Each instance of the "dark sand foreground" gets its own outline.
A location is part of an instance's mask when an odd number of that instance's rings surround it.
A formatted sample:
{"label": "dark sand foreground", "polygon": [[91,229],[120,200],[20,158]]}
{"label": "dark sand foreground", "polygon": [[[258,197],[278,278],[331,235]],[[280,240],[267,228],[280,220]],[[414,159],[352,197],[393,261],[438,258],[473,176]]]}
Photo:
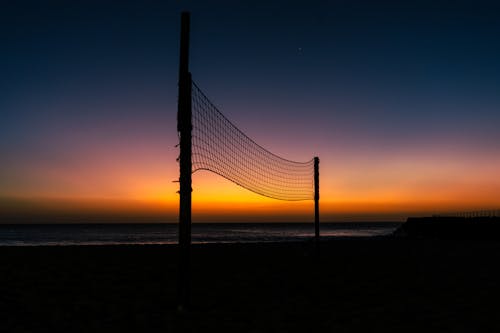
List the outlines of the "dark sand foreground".
{"label": "dark sand foreground", "polygon": [[500,330],[500,242],[491,241],[413,240],[383,238],[335,240],[323,243],[320,259],[316,260],[310,243],[281,244],[211,245],[196,246],[193,250],[193,309],[184,316],[178,316],[176,310],[177,254],[174,246],[154,246],[6,247],[0,248],[0,332],[96,332],[167,332],[176,331],[287,332],[291,331],[318,332],[382,331],[387,332],[467,332]]}

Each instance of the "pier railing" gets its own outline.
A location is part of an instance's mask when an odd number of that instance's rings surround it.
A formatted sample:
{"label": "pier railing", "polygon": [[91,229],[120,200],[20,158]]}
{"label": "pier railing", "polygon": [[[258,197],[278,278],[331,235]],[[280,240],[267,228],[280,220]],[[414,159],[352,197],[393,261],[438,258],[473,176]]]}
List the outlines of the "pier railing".
{"label": "pier railing", "polygon": [[433,217],[454,217],[467,218],[488,217],[500,217],[500,209],[489,209],[485,210],[466,211],[460,212],[452,212],[446,213],[434,214]]}

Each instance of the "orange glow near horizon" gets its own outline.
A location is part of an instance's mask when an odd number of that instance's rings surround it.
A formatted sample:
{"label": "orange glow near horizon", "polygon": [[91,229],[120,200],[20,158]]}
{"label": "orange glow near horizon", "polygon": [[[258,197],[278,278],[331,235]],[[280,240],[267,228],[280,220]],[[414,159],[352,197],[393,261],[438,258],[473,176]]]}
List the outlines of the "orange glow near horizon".
{"label": "orange glow near horizon", "polygon": [[[403,221],[407,216],[482,209],[497,209],[500,205],[500,180],[496,177],[500,164],[500,158],[494,158],[490,155],[467,158],[439,153],[426,155],[370,156],[360,157],[345,155],[340,162],[327,156],[321,157],[320,170],[320,212],[322,221],[367,221],[371,220],[390,221]],[[27,168],[18,172],[29,177],[17,188],[3,187],[0,191],[0,222],[7,222],[13,216],[50,216],[69,217],[74,220],[92,221],[127,218],[138,221],[176,222],[178,211],[178,183],[173,182],[178,176],[178,166],[167,159],[151,160],[148,156],[158,156],[142,149],[142,155],[132,161],[128,155],[116,153],[109,158],[103,150],[101,159],[95,156],[91,163],[84,163],[72,168],[59,169],[49,166],[38,165],[34,170]],[[215,174],[205,171],[199,171],[193,174],[193,222],[269,222],[280,221],[303,222],[313,221],[313,201],[286,202],[272,199],[255,194]]]}

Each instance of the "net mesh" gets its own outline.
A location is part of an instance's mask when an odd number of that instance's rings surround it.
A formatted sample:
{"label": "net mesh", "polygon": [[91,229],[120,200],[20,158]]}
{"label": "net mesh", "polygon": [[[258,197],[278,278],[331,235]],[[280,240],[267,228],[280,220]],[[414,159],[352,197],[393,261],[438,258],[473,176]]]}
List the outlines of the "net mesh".
{"label": "net mesh", "polygon": [[207,170],[215,173],[255,193],[276,199],[293,201],[314,199],[314,160],[302,163],[284,159],[268,151],[253,141],[228,120],[210,101],[193,81],[192,90],[192,173],[201,170]]}

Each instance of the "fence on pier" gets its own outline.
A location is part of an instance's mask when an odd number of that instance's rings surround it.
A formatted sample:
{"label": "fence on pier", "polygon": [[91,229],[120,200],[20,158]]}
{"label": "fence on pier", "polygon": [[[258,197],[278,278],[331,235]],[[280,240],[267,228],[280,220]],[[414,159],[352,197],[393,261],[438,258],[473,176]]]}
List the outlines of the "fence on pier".
{"label": "fence on pier", "polygon": [[452,212],[436,214],[432,215],[435,217],[452,217],[467,218],[488,217],[500,217],[500,209],[488,209],[484,210],[465,211],[459,212]]}

